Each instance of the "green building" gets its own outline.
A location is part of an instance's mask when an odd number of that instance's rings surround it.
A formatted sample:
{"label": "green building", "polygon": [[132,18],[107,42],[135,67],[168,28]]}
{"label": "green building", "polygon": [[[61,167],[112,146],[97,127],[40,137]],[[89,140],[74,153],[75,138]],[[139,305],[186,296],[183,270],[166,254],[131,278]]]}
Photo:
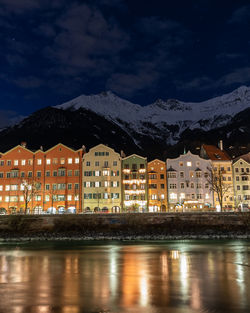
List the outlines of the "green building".
{"label": "green building", "polygon": [[148,211],[148,188],[147,165],[147,158],[142,157],[135,154],[131,155],[122,159],[122,192],[123,210],[130,212],[143,212]]}

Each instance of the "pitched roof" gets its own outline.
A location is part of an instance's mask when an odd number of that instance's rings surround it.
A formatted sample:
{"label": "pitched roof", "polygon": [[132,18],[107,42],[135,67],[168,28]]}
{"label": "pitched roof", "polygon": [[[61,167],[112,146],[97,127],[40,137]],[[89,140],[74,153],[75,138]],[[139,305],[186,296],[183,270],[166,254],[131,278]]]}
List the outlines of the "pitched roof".
{"label": "pitched roof", "polygon": [[242,159],[248,163],[250,164],[250,152],[247,152],[249,153],[240,156],[234,159],[234,163],[240,159]]}
{"label": "pitched roof", "polygon": [[205,150],[207,155],[210,160],[215,161],[230,161],[231,159],[230,157],[225,150],[221,150],[217,147],[213,145],[203,145],[204,150]]}

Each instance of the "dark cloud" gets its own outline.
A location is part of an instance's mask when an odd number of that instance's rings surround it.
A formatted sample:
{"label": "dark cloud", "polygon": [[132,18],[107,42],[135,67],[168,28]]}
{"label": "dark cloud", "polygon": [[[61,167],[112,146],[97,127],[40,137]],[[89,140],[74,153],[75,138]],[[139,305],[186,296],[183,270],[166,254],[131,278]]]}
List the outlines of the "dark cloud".
{"label": "dark cloud", "polygon": [[243,6],[234,11],[231,18],[230,17],[229,23],[236,24],[246,24],[250,23],[250,5],[247,5]]}
{"label": "dark cloud", "polygon": [[226,53],[227,52],[224,52],[220,53],[216,55],[216,59],[219,61],[226,62],[234,60],[237,60],[241,58],[243,58],[246,56],[242,53],[235,53],[231,52],[230,54],[230,52]]}
{"label": "dark cloud", "polygon": [[46,8],[56,8],[61,6],[65,1],[63,0],[0,0],[0,4],[2,7],[2,12],[6,11],[19,14],[29,11]]}
{"label": "dark cloud", "polygon": [[200,76],[202,77],[197,77],[193,79],[182,81],[176,80],[175,83],[177,89],[180,90],[186,90],[190,91],[196,89],[197,89],[200,91],[210,89],[213,87],[214,81],[210,78],[206,76]]}
{"label": "dark cloud", "polygon": [[231,86],[237,84],[245,84],[249,82],[250,80],[250,67],[241,67],[243,68],[238,68],[221,77],[216,83],[219,86]]}
{"label": "dark cloud", "polygon": [[140,92],[144,89],[149,88],[153,91],[159,81],[169,76],[172,70],[178,68],[183,61],[178,55],[178,51],[184,44],[188,45],[188,41],[190,40],[191,32],[189,31],[179,23],[171,20],[164,20],[154,16],[140,19],[136,24],[135,28],[138,36],[140,36],[142,43],[142,49],[137,48],[132,60],[125,67],[123,72],[117,72],[113,73],[107,82],[107,89],[110,89],[124,96],[132,96],[136,93]]}
{"label": "dark cloud", "polygon": [[109,89],[116,92],[121,95],[130,97],[134,95],[136,93],[142,92],[145,88],[149,88],[153,89],[155,84],[159,78],[160,77],[159,73],[156,72],[152,70],[150,71],[144,70],[140,70],[135,73],[136,74],[124,73],[114,73],[108,81],[107,84],[107,89]]}
{"label": "dark cloud", "polygon": [[8,126],[13,125],[21,121],[25,116],[19,114],[18,112],[10,110],[0,110],[0,129],[4,128]]}
{"label": "dark cloud", "polygon": [[87,70],[92,70],[92,76],[94,71],[96,75],[107,71],[112,64],[113,58],[128,46],[129,40],[128,34],[122,30],[116,22],[107,20],[100,10],[85,4],[81,5],[74,4],[62,15],[56,20],[55,27],[59,27],[60,29],[55,37],[52,45],[48,46],[44,49],[44,56],[48,56],[61,67],[63,67],[62,71],[64,75],[75,75]]}
{"label": "dark cloud", "polygon": [[191,90],[196,89],[200,91],[217,89],[225,87],[232,87],[238,85],[248,84],[250,80],[250,67],[244,67],[240,68],[237,68],[216,79],[206,76],[197,77],[188,81],[189,80],[182,81],[176,80],[175,83],[177,89],[180,90]]}
{"label": "dark cloud", "polygon": [[20,77],[16,79],[13,80],[13,84],[14,83],[19,87],[26,89],[30,89],[37,88],[41,87],[43,84],[43,80],[38,78],[39,77],[31,76],[23,76],[25,77]]}
{"label": "dark cloud", "polygon": [[27,65],[27,63],[26,58],[25,58],[19,54],[13,53],[14,54],[10,54],[6,55],[6,59],[9,65],[13,67],[22,67],[26,65]]}

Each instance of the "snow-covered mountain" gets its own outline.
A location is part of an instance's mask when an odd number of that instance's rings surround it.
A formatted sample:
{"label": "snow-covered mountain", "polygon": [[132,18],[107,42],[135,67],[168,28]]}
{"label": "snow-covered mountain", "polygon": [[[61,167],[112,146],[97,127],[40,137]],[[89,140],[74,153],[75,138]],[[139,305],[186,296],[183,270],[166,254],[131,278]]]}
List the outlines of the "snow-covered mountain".
{"label": "snow-covered mountain", "polygon": [[[177,142],[181,133],[185,130],[198,128],[204,130],[209,130],[226,125],[236,114],[250,107],[250,87],[243,86],[230,93],[198,103],[192,102],[185,102],[173,99],[165,101],[160,99],[153,103],[146,106],[141,106],[128,101],[121,98],[109,91],[94,95],[82,95],[70,101],[54,107],[58,109],[75,111],[80,108],[84,108],[104,117],[109,120],[117,124],[122,128],[127,130],[129,134],[138,133],[142,135],[149,134],[149,129],[152,136],[159,136],[159,132],[166,135],[167,143],[173,143]],[[174,131],[169,132],[169,126],[178,126]]]}
{"label": "snow-covered mountain", "polygon": [[126,154],[136,153],[153,158],[177,157],[183,150],[183,146],[195,153],[199,153],[199,148],[202,143],[216,144],[220,138],[224,141],[224,147],[228,148],[231,155],[237,155],[250,151],[250,88],[243,86],[228,94],[198,103],[185,102],[177,100],[159,100],[146,106],[141,106],[120,98],[111,92],[104,92],[97,95],[81,96],[61,105],[45,108],[35,112],[17,124],[0,131],[0,151],[3,152],[25,140],[28,144],[28,148],[37,149],[42,145],[46,150],[59,142],[63,143],[74,148],[79,148],[84,144],[88,149],[100,143],[107,144],[117,151],[124,150]]}

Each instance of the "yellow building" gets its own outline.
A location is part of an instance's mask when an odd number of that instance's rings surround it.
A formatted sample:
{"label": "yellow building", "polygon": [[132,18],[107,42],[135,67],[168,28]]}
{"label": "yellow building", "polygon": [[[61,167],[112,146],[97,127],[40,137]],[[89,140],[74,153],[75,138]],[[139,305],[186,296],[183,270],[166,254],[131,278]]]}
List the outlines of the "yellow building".
{"label": "yellow building", "polygon": [[227,153],[223,148],[223,144],[221,140],[218,147],[211,145],[202,145],[201,150],[201,157],[211,160],[213,170],[218,173],[220,172],[222,177],[223,186],[227,186],[227,192],[223,196],[223,208],[221,208],[219,203],[218,194],[214,191],[214,205],[218,211],[223,210],[232,210],[234,207],[234,197],[233,182],[232,161],[230,157]]}
{"label": "yellow building", "polygon": [[114,151],[113,149],[102,144],[100,144],[90,149],[88,153],[84,154],[83,159],[83,173],[82,177],[83,187],[83,208],[85,212],[89,211],[100,212],[120,212],[121,210],[121,158],[119,154]]}

